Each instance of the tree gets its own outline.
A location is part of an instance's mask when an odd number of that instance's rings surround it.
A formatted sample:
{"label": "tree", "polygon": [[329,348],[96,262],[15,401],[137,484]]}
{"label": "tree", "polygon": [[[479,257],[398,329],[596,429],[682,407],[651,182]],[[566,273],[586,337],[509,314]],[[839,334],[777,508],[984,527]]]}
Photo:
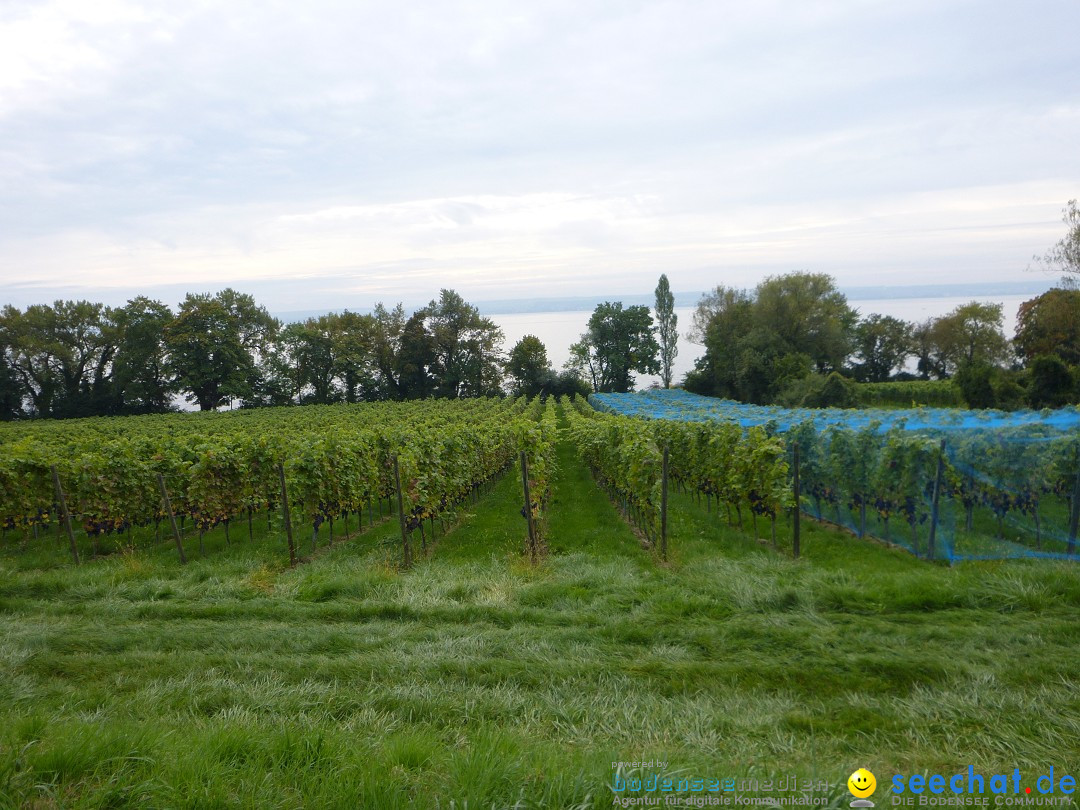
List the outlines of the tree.
{"label": "tree", "polygon": [[434,341],[425,327],[426,310],[418,310],[404,324],[394,362],[394,369],[399,395],[405,399],[422,399],[432,395],[434,391],[433,379],[430,370],[435,363]]}
{"label": "tree", "polygon": [[985,409],[996,407],[996,396],[993,388],[994,368],[988,363],[977,359],[972,361],[964,361],[959,365],[955,377],[955,382],[969,408]]}
{"label": "tree", "polygon": [[324,404],[340,400],[340,392],[335,383],[338,362],[336,352],[335,317],[328,314],[299,323],[288,324],[280,333],[280,342],[286,349],[293,372],[290,381],[297,401]]}
{"label": "tree", "polygon": [[933,327],[933,337],[945,362],[946,371],[954,373],[963,365],[998,365],[1008,358],[1008,342],[1003,332],[1002,304],[982,304],[974,301],[958,307],[948,314],[936,320]]}
{"label": "tree", "polygon": [[398,354],[400,350],[406,323],[403,306],[399,302],[394,309],[388,311],[380,301],[373,312],[371,357],[376,379],[377,388],[374,399],[401,399],[404,395],[398,377]]}
{"label": "tree", "polygon": [[587,330],[578,342],[572,345],[569,367],[587,371],[592,381],[593,389],[599,392],[628,392],[634,388],[633,372],[655,374],[659,372],[659,346],[653,334],[653,323],[648,307],[641,305],[624,308],[621,302],[606,302],[597,306],[589,320]]}
{"label": "tree", "polygon": [[475,307],[466,303],[460,295],[452,290],[442,289],[438,300],[434,300],[423,310],[425,327],[431,338],[431,344],[434,355],[431,370],[437,396],[451,398],[494,395],[500,392],[502,363],[499,355],[504,334],[494,322],[481,316]]}
{"label": "tree", "polygon": [[655,305],[659,351],[660,373],[664,388],[670,388],[672,379],[672,367],[678,352],[677,343],[677,317],[674,311],[674,300],[666,274],[662,274],[655,291]]}
{"label": "tree", "polygon": [[3,311],[8,357],[8,367],[30,399],[35,414],[55,417],[84,416],[113,412],[115,403],[111,389],[112,362],[117,346],[118,330],[112,319],[112,312],[102,305],[84,301],[57,301],[52,305],[31,305],[24,313],[9,305]]}
{"label": "tree", "polygon": [[366,400],[377,400],[385,398],[382,392],[374,353],[377,327],[376,315],[355,313],[347,311],[333,316],[332,325],[334,360],[334,371],[345,401],[351,403]]}
{"label": "tree", "polygon": [[173,312],[163,303],[140,296],[128,301],[125,306],[114,311],[113,318],[121,333],[113,363],[113,383],[124,412],[138,414],[170,411],[170,397],[173,387],[173,379],[167,368],[167,349],[164,338],[165,328],[173,320]]}
{"label": "tree", "polygon": [[1028,393],[1029,401],[1032,408],[1058,408],[1067,405],[1074,400],[1074,381],[1069,369],[1060,357],[1052,354],[1044,354],[1035,358],[1031,364],[1031,381]]}
{"label": "tree", "polygon": [[703,294],[698,303],[691,317],[691,326],[686,334],[686,338],[689,342],[699,345],[705,345],[708,330],[717,316],[730,312],[737,302],[749,300],[749,294],[744,290],[719,285],[712,290]]}
{"label": "tree", "polygon": [[745,363],[740,361],[741,343],[752,327],[754,299],[747,291],[719,286],[701,298],[694,316],[695,325],[688,337],[692,339],[697,334],[694,330],[704,328],[699,340],[706,348],[705,355],[696,363],[695,377],[700,379],[703,389],[700,393],[712,393],[720,396],[739,397],[741,370],[745,368]]}
{"label": "tree", "polygon": [[1080,290],[1055,288],[1020,305],[1014,342],[1017,354],[1023,359],[1029,361],[1041,355],[1056,354],[1067,363],[1074,365],[1080,363]]}
{"label": "tree", "polygon": [[856,312],[847,304],[846,297],[836,289],[833,279],[825,274],[792,273],[768,278],[756,288],[755,320],[757,324],[775,332],[785,343],[789,351],[805,353],[810,356],[819,373],[840,369],[851,351],[853,331],[858,317]]}
{"label": "tree", "polygon": [[705,357],[687,381],[699,390],[711,388],[711,393],[757,403],[771,402],[795,381],[815,371],[823,373],[841,368],[852,347],[852,335],[857,317],[828,275],[793,273],[766,279],[751,294],[730,288],[718,287],[699,301],[691,336],[695,337],[704,324]]}
{"label": "tree", "polygon": [[262,364],[272,357],[273,341],[281,325],[249,296],[227,288],[214,296],[207,294],[188,294],[175,319],[167,325],[165,336],[170,355],[170,367],[176,375],[180,390],[188,392],[188,400],[198,404],[201,410],[212,410],[231,398],[247,399],[254,396],[261,383]]}
{"label": "tree", "polygon": [[23,391],[9,361],[9,348],[2,318],[0,318],[0,421],[7,421],[20,418],[25,415],[23,408]]}
{"label": "tree", "polygon": [[1069,200],[1062,212],[1062,219],[1066,227],[1066,235],[1041,257],[1035,256],[1033,260],[1049,269],[1073,275],[1080,275],[1080,209],[1076,199]]}
{"label": "tree", "polygon": [[948,375],[946,359],[941,348],[935,319],[930,318],[912,327],[911,336],[911,353],[918,358],[917,369],[921,378],[928,381],[932,376],[938,379],[945,379]]}
{"label": "tree", "polygon": [[507,364],[507,373],[513,379],[512,392],[516,395],[537,396],[550,384],[554,375],[547,357],[546,347],[535,335],[524,335],[511,350]]}
{"label": "tree", "polygon": [[888,380],[894,371],[900,370],[911,353],[912,327],[906,322],[893,317],[874,314],[859,323],[855,328],[855,338],[856,356],[859,361],[854,367],[856,378],[861,381],[872,382],[883,382]]}

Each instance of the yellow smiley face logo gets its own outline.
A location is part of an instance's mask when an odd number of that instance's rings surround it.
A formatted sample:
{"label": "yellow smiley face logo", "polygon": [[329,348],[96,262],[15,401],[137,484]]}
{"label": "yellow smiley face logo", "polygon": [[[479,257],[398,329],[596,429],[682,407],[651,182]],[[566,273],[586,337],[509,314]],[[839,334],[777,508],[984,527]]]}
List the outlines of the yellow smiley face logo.
{"label": "yellow smiley face logo", "polygon": [[876,779],[870,771],[864,768],[860,768],[850,775],[847,783],[849,790],[856,798],[866,798],[873,794],[876,789]]}

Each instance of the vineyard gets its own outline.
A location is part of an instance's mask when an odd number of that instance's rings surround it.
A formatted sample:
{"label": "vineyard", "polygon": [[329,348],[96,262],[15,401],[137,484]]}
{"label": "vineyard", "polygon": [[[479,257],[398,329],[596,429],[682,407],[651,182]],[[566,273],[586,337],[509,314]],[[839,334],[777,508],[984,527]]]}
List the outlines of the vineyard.
{"label": "vineyard", "polygon": [[[227,544],[240,532],[252,539],[256,523],[285,528],[291,564],[309,548],[334,542],[334,536],[396,513],[399,517],[402,565],[409,567],[417,539],[421,549],[504,470],[515,466],[522,489],[525,547],[534,563],[542,557],[558,429],[556,403],[520,398],[351,405],[225,413],[46,422],[0,428],[0,525],[5,536],[66,538],[74,562],[101,549],[171,539],[182,562],[194,536],[203,554],[205,534],[217,531]],[[1075,558],[1080,500],[1080,440],[1075,411],[975,415],[936,411],[788,411],[739,405],[676,392],[595,396],[596,409],[580,398],[563,404],[568,431],[585,465],[646,543],[666,558],[668,485],[725,514],[727,524],[769,539],[779,551],[777,522],[788,528],[796,500],[805,515],[905,548],[918,557],[951,561],[1029,556]],[[797,447],[801,482],[798,497],[792,485]]]}
{"label": "vineyard", "polygon": [[[713,400],[676,390],[627,395],[602,394],[592,397],[598,408],[614,418],[645,417],[658,444],[680,449],[673,457],[689,467],[689,474],[675,466],[672,473],[706,496],[713,495],[737,510],[747,503],[754,513],[773,516],[788,503],[783,473],[772,465],[782,455],[791,465],[796,444],[800,453],[800,510],[849,529],[861,538],[869,536],[904,547],[916,556],[950,561],[1023,557],[1072,558],[1076,556],[1080,501],[1080,414],[1075,409],[1041,412],[973,412],[930,409],[871,411],[784,409]],[[696,425],[700,435],[686,443],[690,425]],[[703,476],[702,465],[716,464],[712,472]]]}
{"label": "vineyard", "polygon": [[66,529],[74,562],[105,544],[150,535],[158,542],[171,529],[181,561],[186,561],[183,534],[194,528],[202,552],[204,534],[217,529],[229,543],[231,526],[245,525],[250,540],[257,517],[286,528],[290,561],[295,564],[303,537],[294,541],[294,529],[308,527],[314,552],[325,525],[325,542],[333,543],[336,520],[341,532],[387,513],[398,512],[401,524],[403,564],[411,564],[410,538],[418,533],[421,546],[458,505],[472,498],[517,459],[536,476],[531,488],[536,495],[529,523],[540,520],[546,497],[554,436],[554,403],[480,399],[409,404],[333,406],[215,414],[80,420],[5,426],[0,432],[0,521],[5,535],[21,533],[25,538]]}
{"label": "vineyard", "polygon": [[[956,558],[957,535],[1067,557],[1072,444],[1057,430],[1022,427],[960,439],[901,429],[800,422],[788,430],[730,420],[641,418],[576,401],[491,399],[304,408],[6,425],[0,428],[0,613],[0,807],[611,807],[613,796],[641,796],[613,784],[612,761],[664,761],[670,775],[758,777],[772,769],[832,782],[829,807],[843,804],[855,738],[861,763],[878,772],[952,769],[981,755],[987,769],[1039,761],[1074,747],[1077,688],[1073,650],[1080,584],[1075,564],[1048,560],[930,565],[923,558]],[[1030,471],[1036,457],[1040,474],[1018,472],[1004,487],[984,476],[990,464]],[[1039,494],[1035,501],[1014,497],[1024,486]],[[1017,535],[1016,522],[1029,519],[1031,534]]]}

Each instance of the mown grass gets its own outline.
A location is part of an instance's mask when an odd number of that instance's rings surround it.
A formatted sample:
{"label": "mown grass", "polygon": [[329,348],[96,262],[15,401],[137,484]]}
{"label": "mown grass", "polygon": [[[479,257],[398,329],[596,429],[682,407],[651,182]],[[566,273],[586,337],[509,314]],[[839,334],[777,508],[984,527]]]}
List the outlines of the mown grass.
{"label": "mown grass", "polygon": [[386,522],[289,570],[279,534],[217,546],[182,569],[168,545],[108,556],[74,570],[52,544],[3,556],[0,568],[0,802],[9,807],[610,807],[613,761],[663,759],[668,773],[714,778],[795,774],[832,781],[834,805],[844,803],[842,782],[858,766],[886,775],[960,768],[1044,773],[1050,765],[1073,772],[1080,729],[1080,574],[1069,564],[1019,561],[943,567],[806,522],[801,560],[791,560],[782,526],[779,553],[739,532],[683,494],[673,495],[670,563],[642,548],[564,442],[546,530],[550,553],[537,568],[524,561],[525,530],[516,475],[506,475],[480,503],[463,506],[460,522],[407,572],[398,571],[397,521]]}

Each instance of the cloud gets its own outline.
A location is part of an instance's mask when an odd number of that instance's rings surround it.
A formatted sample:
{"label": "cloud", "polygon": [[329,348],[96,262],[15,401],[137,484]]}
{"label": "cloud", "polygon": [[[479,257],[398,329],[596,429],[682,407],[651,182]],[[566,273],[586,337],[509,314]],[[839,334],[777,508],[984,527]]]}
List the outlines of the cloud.
{"label": "cloud", "polygon": [[0,11],[0,283],[111,289],[153,284],[328,278],[356,296],[433,294],[432,283],[495,296],[648,291],[664,271],[678,290],[794,269],[830,271],[847,283],[1014,278],[1060,234],[1059,209],[1080,183],[1080,158],[1074,144],[1080,114],[1079,57],[1071,40],[1080,12],[1071,0],[1049,0],[1020,11],[962,0],[944,2],[650,3],[556,2],[511,6],[479,1],[416,4],[72,2],[8,3]]}

